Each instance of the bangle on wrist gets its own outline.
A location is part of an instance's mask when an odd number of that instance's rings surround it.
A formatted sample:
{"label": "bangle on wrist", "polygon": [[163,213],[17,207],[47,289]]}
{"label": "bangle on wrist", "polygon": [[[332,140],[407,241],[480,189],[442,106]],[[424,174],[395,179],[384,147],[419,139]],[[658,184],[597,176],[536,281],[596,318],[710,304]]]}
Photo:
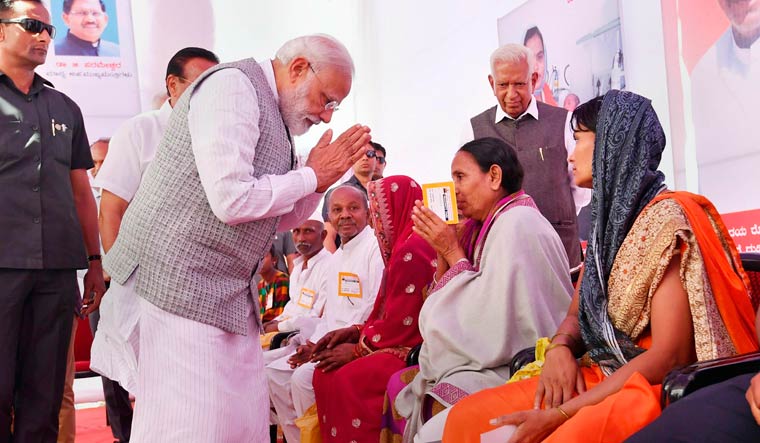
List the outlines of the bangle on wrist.
{"label": "bangle on wrist", "polygon": [[554,342],[555,339],[559,336],[565,336],[569,338],[573,343],[577,343],[578,340],[572,335],[568,333],[561,332],[559,332],[554,335],[554,336],[551,337],[550,342]]}
{"label": "bangle on wrist", "polygon": [[544,352],[545,356],[550,351],[559,347],[565,347],[569,349],[572,355],[572,350],[570,346],[570,345],[563,343],[550,343],[550,344],[546,349]]}
{"label": "bangle on wrist", "polygon": [[569,414],[560,407],[562,406],[557,406],[555,409],[566,419],[564,420],[568,420],[571,418]]}
{"label": "bangle on wrist", "polygon": [[87,257],[87,261],[89,262],[96,261],[101,261],[102,258],[100,254],[93,254],[95,255],[90,255]]}

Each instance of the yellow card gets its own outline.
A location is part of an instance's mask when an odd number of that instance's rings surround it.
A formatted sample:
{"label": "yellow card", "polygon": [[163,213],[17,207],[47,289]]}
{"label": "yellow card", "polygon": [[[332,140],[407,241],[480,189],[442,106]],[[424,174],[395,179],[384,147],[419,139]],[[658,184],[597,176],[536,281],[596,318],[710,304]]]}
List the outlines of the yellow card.
{"label": "yellow card", "polygon": [[345,297],[362,298],[362,292],[361,283],[358,275],[351,273],[343,272],[339,272],[338,291],[338,295]]}
{"label": "yellow card", "polygon": [[454,182],[439,182],[441,183],[422,184],[423,201],[424,205],[439,216],[440,218],[448,224],[456,224],[459,222],[455,194]]}
{"label": "yellow card", "polygon": [[311,309],[314,303],[314,297],[316,293],[315,291],[306,288],[302,288],[301,293],[297,302],[298,305],[308,309]]}

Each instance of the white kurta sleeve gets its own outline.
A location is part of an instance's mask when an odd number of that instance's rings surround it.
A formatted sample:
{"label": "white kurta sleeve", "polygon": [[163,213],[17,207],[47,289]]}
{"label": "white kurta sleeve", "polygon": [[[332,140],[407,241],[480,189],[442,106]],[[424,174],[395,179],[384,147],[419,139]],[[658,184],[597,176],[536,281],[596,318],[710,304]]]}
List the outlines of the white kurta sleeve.
{"label": "white kurta sleeve", "polygon": [[[255,178],[253,164],[260,133],[258,126],[260,113],[257,103],[256,91],[248,78],[238,69],[224,69],[209,76],[195,91],[191,99],[188,117],[190,134],[193,140],[192,148],[201,182],[213,212],[223,222],[231,225],[293,213],[285,218],[285,226],[296,225],[313,211],[320,196],[313,195],[317,185],[316,175],[311,168],[306,167],[280,175],[264,175]],[[297,203],[308,196],[302,204]]]}
{"label": "white kurta sleeve", "polygon": [[136,120],[129,120],[119,127],[113,135],[109,143],[108,153],[93,184],[106,190],[128,202],[132,200],[140,184],[144,166],[142,166],[141,153],[145,142],[142,138],[140,128],[136,124]]}

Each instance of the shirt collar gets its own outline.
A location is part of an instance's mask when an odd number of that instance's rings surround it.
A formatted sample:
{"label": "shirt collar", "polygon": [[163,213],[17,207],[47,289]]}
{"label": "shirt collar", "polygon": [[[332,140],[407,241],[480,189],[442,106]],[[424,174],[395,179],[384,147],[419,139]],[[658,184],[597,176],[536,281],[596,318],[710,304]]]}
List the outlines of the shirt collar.
{"label": "shirt collar", "polygon": [[749,48],[741,48],[737,45],[732,28],[729,28],[727,32],[730,36],[730,51],[735,61],[748,68],[753,62],[757,63],[760,58],[760,39],[756,40]]}
{"label": "shirt collar", "polygon": [[[35,94],[42,90],[46,86],[54,88],[54,85],[39,74],[35,73],[33,81],[30,89],[29,94]],[[0,81],[5,82],[10,86],[17,89],[11,78],[7,76],[4,72],[0,71]]]}
{"label": "shirt collar", "polygon": [[266,79],[272,91],[276,101],[279,105],[279,97],[276,85],[275,77],[271,59],[266,59],[258,63],[263,71]]}
{"label": "shirt collar", "polygon": [[510,120],[519,120],[527,114],[538,120],[539,116],[535,97],[531,95],[531,101],[528,107],[525,112],[516,118],[510,116],[502,109],[501,105],[496,105],[495,123],[499,123],[506,118]]}
{"label": "shirt collar", "polygon": [[94,48],[96,50],[99,48],[101,40],[99,39],[95,42],[86,41],[76,36],[69,30],[67,33],[66,38],[67,42],[75,46],[85,49],[90,49]]}
{"label": "shirt collar", "polygon": [[166,99],[162,105],[159,109],[158,118],[159,122],[162,127],[166,127],[172,112],[172,108],[170,103],[170,99]]}
{"label": "shirt collar", "polygon": [[[309,269],[311,269],[313,264],[317,263],[320,260],[327,255],[331,255],[330,252],[323,248],[316,254],[309,259]],[[293,260],[294,265],[293,269],[301,269],[302,265],[304,261],[304,257],[299,255],[298,257]]]}
{"label": "shirt collar", "polygon": [[341,249],[347,252],[360,247],[359,244],[362,243],[363,238],[366,237],[368,232],[371,232],[371,228],[368,224],[364,229],[348,242],[344,244],[341,244]]}

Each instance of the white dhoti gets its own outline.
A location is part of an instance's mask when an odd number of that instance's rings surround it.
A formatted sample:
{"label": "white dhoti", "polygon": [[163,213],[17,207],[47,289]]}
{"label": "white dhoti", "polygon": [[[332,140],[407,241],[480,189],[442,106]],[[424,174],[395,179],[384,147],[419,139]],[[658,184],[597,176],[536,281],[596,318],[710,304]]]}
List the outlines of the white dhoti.
{"label": "white dhoti", "polygon": [[312,384],[312,380],[315,367],[315,363],[307,363],[295,369],[291,369],[287,361],[295,350],[291,353],[273,361],[266,366],[266,373],[271,401],[275,409],[277,421],[280,425],[286,440],[290,443],[300,443],[300,430],[294,423],[295,419],[302,416],[306,410],[316,402]]}
{"label": "white dhoti", "polygon": [[236,335],[217,328],[168,313],[140,298],[140,359],[138,382],[141,391],[136,402],[131,441],[135,443],[158,442],[264,442],[269,441],[268,426],[268,414],[269,404],[255,313],[250,314],[247,336]]}
{"label": "white dhoti", "polygon": [[102,300],[99,308],[100,318],[92,346],[90,368],[94,371],[111,380],[116,381],[125,389],[137,397],[137,370],[139,351],[139,337],[140,299],[134,290],[134,275],[121,285],[112,280],[110,287]]}

